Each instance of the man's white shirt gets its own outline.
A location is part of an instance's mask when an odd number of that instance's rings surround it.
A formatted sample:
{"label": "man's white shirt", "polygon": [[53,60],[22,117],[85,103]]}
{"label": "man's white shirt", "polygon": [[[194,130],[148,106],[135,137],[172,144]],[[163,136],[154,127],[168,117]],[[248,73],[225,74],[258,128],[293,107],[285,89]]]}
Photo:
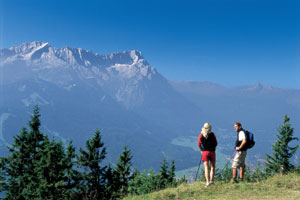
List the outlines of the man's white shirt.
{"label": "man's white shirt", "polygon": [[242,141],[242,140],[246,139],[245,132],[241,130],[242,131],[239,131],[238,141]]}

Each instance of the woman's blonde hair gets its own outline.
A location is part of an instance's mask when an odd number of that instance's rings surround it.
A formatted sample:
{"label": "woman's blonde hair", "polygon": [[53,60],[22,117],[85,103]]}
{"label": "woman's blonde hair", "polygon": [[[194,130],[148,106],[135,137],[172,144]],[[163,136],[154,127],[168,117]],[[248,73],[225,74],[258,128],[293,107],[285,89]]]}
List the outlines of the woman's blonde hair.
{"label": "woman's blonde hair", "polygon": [[206,139],[208,137],[208,133],[212,132],[211,131],[211,127],[212,128],[210,123],[207,122],[203,125],[201,133],[202,133],[202,134]]}

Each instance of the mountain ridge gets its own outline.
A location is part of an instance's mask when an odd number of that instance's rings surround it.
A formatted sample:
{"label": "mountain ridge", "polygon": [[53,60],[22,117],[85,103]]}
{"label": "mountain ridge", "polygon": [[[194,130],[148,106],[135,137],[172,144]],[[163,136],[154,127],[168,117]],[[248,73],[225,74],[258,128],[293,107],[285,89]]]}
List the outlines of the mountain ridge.
{"label": "mountain ridge", "polygon": [[[12,65],[17,66],[16,69],[7,69],[16,72],[21,71],[20,77],[26,70],[28,75],[32,70],[34,75],[43,80],[49,81],[70,88],[70,85],[74,85],[77,79],[88,84],[91,82],[104,88],[111,88],[106,91],[114,91],[114,94],[109,94],[115,97],[118,101],[123,102],[126,106],[130,107],[130,99],[125,98],[124,91],[128,93],[137,93],[140,89],[136,87],[138,82],[150,80],[158,76],[158,79],[164,79],[143,57],[142,53],[136,50],[124,51],[120,53],[114,53],[103,55],[95,54],[90,51],[84,50],[80,48],[74,48],[66,47],[57,49],[50,46],[48,42],[33,42],[29,43],[24,43],[19,46],[10,47],[8,53],[6,49],[0,50],[1,64],[2,66],[9,65],[13,68]],[[19,66],[23,66],[22,70]],[[7,82],[11,82],[14,80],[10,80]],[[2,84],[6,82],[5,79]],[[123,87],[117,87],[121,85]]]}
{"label": "mountain ridge", "polygon": [[[120,63],[124,64],[124,59],[129,62],[125,64],[133,64],[133,63],[144,59],[141,51],[135,50],[129,50],[121,52],[114,52],[109,54],[105,54],[101,55],[97,53],[94,53],[90,50],[85,50],[81,48],[66,47],[60,48],[55,48],[51,46],[48,42],[43,42],[35,41],[31,42],[23,43],[17,46],[13,46],[9,48],[1,49],[0,52],[0,56],[7,54],[6,58],[12,55],[16,56],[15,60],[16,59],[33,60],[40,58],[45,53],[51,52],[52,54],[48,55],[44,55],[44,58],[48,56],[53,56],[66,62],[66,64],[78,64],[82,65],[89,66],[94,64],[95,66],[100,65],[91,61],[104,60],[115,60],[116,65]],[[40,50],[44,50],[37,56],[32,57],[33,54]],[[83,61],[89,61],[89,63],[83,63]],[[8,60],[8,62],[14,61],[13,58],[12,60]],[[123,62],[118,62],[121,58]]]}
{"label": "mountain ridge", "polygon": [[[292,120],[299,121],[300,100],[300,90],[289,90],[266,86],[259,83],[253,85],[230,88],[207,81],[201,82],[179,82],[169,81],[147,62],[141,52],[135,50],[103,55],[96,54],[91,51],[67,47],[56,49],[44,42],[34,42],[10,49],[0,49],[0,115],[1,119],[0,150],[6,144],[11,142],[13,136],[18,133],[18,129],[24,125],[28,119],[34,105],[39,104],[45,116],[44,124],[48,133],[67,141],[72,138],[77,146],[83,145],[82,141],[88,139],[96,128],[104,129],[104,138],[111,151],[107,160],[116,160],[124,145],[128,145],[136,153],[134,162],[140,168],[151,166],[158,170],[161,161],[165,155],[170,159],[175,159],[178,170],[197,166],[200,153],[193,148],[199,132],[204,122],[211,122],[219,140],[221,159],[233,153],[230,145],[235,138],[232,122],[241,121],[244,126],[254,132],[258,141],[253,154],[249,155],[250,160],[262,159],[261,152],[267,152],[271,150],[271,144],[275,137],[276,129],[284,114],[288,113]],[[300,129],[299,123],[295,123],[295,131]]]}
{"label": "mountain ridge", "polygon": [[[77,147],[93,133],[93,129],[100,128],[106,132],[104,138],[111,151],[107,160],[116,160],[121,151],[123,145],[127,145],[137,152],[135,156],[136,166],[140,168],[148,166],[157,169],[164,155],[173,156],[187,153],[192,157],[196,156],[192,149],[187,149],[173,145],[169,142],[174,136],[186,131],[186,127],[194,123],[199,119],[198,115],[201,111],[176,92],[164,77],[144,59],[141,52],[135,50],[109,54],[103,56],[88,52],[79,48],[61,48],[56,50],[47,43],[36,42],[25,44],[21,47],[16,47],[10,51],[0,49],[0,69],[2,74],[0,84],[4,99],[0,99],[0,113],[5,117],[4,113],[11,114],[3,120],[2,143],[11,142],[11,137],[17,133],[16,127],[21,127],[25,124],[32,107],[38,103],[45,114],[45,128],[48,134],[52,134],[67,141],[74,138],[74,143]],[[180,162],[176,164],[180,168],[194,160]],[[182,121],[181,117],[186,118],[190,116],[195,116],[191,122]],[[87,66],[82,61],[89,56],[91,65]],[[146,161],[140,162],[145,156],[150,158]],[[190,126],[191,130],[196,126]]]}

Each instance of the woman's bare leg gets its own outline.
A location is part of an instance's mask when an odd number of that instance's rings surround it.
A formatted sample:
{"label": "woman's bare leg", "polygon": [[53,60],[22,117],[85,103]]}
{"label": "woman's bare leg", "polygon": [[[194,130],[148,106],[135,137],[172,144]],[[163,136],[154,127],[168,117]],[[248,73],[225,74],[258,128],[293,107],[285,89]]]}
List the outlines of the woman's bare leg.
{"label": "woman's bare leg", "polygon": [[207,185],[208,184],[209,184],[210,177],[209,176],[209,162],[208,161],[204,161],[205,175]]}

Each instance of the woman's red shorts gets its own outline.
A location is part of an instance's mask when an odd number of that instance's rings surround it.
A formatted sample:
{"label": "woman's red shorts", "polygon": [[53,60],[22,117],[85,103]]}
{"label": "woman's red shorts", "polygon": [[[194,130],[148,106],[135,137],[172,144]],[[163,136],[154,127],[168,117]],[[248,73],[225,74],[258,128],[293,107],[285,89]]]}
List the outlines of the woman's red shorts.
{"label": "woman's red shorts", "polygon": [[214,164],[216,160],[216,158],[215,151],[202,151],[202,161],[212,161],[210,162]]}

